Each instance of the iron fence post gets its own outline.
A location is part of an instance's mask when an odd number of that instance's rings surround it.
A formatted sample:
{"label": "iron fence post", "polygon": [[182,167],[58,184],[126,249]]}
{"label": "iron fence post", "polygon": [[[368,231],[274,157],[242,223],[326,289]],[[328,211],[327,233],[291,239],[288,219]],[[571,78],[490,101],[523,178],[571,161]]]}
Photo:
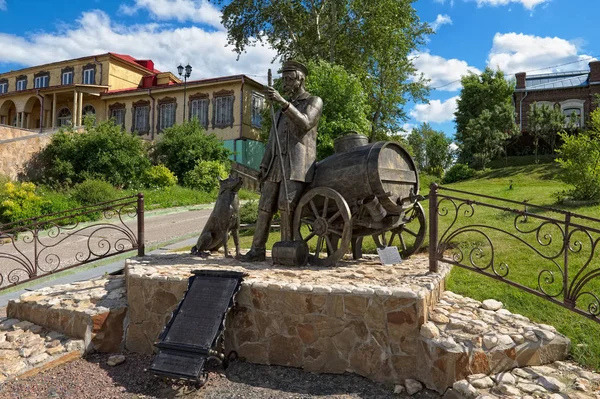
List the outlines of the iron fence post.
{"label": "iron fence post", "polygon": [[567,212],[565,216],[564,241],[563,242],[564,259],[563,282],[563,300],[565,305],[575,308],[575,303],[574,298],[570,298],[570,293],[566,290],[568,290],[568,262],[569,240],[569,230],[571,217],[571,213]]}
{"label": "iron fence post", "polygon": [[138,256],[145,256],[145,252],[144,229],[144,197],[143,193],[138,193],[137,198],[138,196],[137,203],[137,232],[138,238]]}
{"label": "iron fence post", "polygon": [[429,201],[429,268],[430,272],[438,272],[437,246],[438,242],[438,229],[437,196],[438,185],[435,182],[430,184]]}

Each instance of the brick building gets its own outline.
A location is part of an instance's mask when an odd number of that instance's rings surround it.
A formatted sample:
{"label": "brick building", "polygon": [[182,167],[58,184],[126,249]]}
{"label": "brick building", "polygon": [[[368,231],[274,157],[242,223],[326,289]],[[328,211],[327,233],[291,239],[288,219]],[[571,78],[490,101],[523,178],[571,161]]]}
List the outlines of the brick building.
{"label": "brick building", "polygon": [[584,127],[591,111],[595,109],[594,99],[596,94],[600,95],[600,61],[589,62],[589,70],[532,75],[528,75],[524,72],[516,74],[516,86],[513,96],[515,106],[517,122],[522,132],[528,132],[528,120],[527,115],[532,103],[547,104],[551,106],[560,106],[566,115],[577,114],[579,118],[579,126]]}

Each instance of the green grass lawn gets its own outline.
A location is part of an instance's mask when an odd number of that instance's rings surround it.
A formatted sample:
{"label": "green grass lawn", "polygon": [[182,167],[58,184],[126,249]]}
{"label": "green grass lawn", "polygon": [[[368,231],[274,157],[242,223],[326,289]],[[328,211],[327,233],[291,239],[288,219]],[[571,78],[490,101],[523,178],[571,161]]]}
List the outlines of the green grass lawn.
{"label": "green grass lawn", "polygon": [[[543,287],[551,294],[558,294],[562,288],[561,272],[553,262],[537,254],[527,243],[549,258],[560,253],[562,235],[557,226],[549,223],[542,227],[538,236],[536,230],[544,221],[531,217],[525,220],[510,212],[475,205],[473,217],[466,217],[462,211],[454,227],[481,224],[480,231],[485,231],[494,245],[494,265],[507,264],[509,272],[506,278],[537,290],[539,273],[545,270],[554,272],[555,282],[545,283],[549,273],[541,274]],[[600,324],[536,296],[474,272],[456,266],[449,277],[448,290],[480,300],[492,298],[502,301],[510,311],[524,315],[535,321],[552,325],[572,340],[571,354],[575,361],[595,369],[600,369]],[[569,187],[556,179],[558,168],[556,164],[536,164],[515,166],[492,170],[473,180],[452,184],[446,187],[517,201],[527,201],[532,204],[555,208],[593,217],[600,215],[600,206],[566,207],[557,203],[557,194]],[[473,258],[478,266],[486,265],[490,260],[491,253],[489,245],[480,233],[465,233],[451,242],[462,249],[465,256],[463,263],[470,264],[468,256],[475,247],[483,248],[482,256]],[[579,272],[590,254],[591,243],[586,234],[580,232],[573,236],[582,241],[583,247],[579,253],[569,252],[569,281]],[[526,210],[537,215],[564,221],[565,216],[557,212],[543,211],[530,206]],[[467,196],[471,199],[515,209],[524,209],[522,206]],[[587,285],[587,291],[600,294],[600,277]],[[450,217],[440,217],[440,236],[450,223]],[[587,309],[592,296],[587,296],[577,303],[579,308]],[[600,224],[574,218],[575,223],[599,228]],[[523,242],[502,232],[495,232],[493,228],[502,229],[525,241]],[[593,269],[598,267],[598,254],[587,268]],[[564,263],[561,253],[555,260],[561,268]],[[592,233],[593,239],[598,239],[598,234]],[[442,194],[452,194],[441,189]],[[519,231],[534,231],[528,234]]]}
{"label": "green grass lawn", "polygon": [[[486,232],[494,244],[495,265],[506,264],[510,270],[506,278],[534,289],[538,289],[538,277],[543,269],[554,272],[555,282],[544,286],[551,293],[559,293],[562,287],[559,270],[553,262],[540,256],[524,243],[529,244],[543,254],[550,257],[560,251],[562,236],[557,226],[549,224],[542,228],[536,237],[534,229],[543,222],[530,216],[526,221],[519,218],[515,222],[515,214],[504,210],[498,210],[475,205],[473,217],[469,218],[462,213],[454,227],[475,224],[482,224],[481,230]],[[555,326],[558,331],[572,340],[571,355],[575,361],[596,370],[600,369],[600,324],[536,296],[472,271],[454,267],[448,279],[448,289],[458,294],[481,300],[492,298],[502,301],[508,310],[528,317],[534,321]],[[474,179],[449,185],[446,187],[517,201],[526,201],[531,204],[560,209],[592,217],[600,216],[600,205],[568,208],[557,203],[557,193],[569,188],[557,179],[558,166],[552,163],[543,163],[527,165],[522,162],[514,162],[514,166],[490,170]],[[481,246],[484,250],[481,256],[474,259],[478,265],[485,265],[490,259],[489,247],[481,234],[469,233],[458,237],[453,243],[467,254],[475,247]],[[580,254],[569,252],[569,273],[571,280],[582,267],[589,252],[590,242],[582,232],[577,236],[584,246]],[[556,212],[543,211],[528,205],[528,212],[564,221],[564,215]],[[241,248],[250,248],[253,230],[241,231]],[[472,199],[514,209],[523,209],[519,205],[473,197]],[[362,250],[366,253],[376,253],[376,246],[369,236],[364,241]],[[588,291],[600,294],[600,278],[587,284]],[[440,235],[448,227],[451,218],[440,216]],[[269,236],[268,249],[279,240],[279,232],[275,231]],[[600,224],[575,219],[583,225],[600,228]],[[514,236],[522,239],[525,243],[504,233],[495,232],[493,228],[511,232]],[[429,220],[428,201],[421,202]],[[562,267],[563,259],[562,254],[554,260]],[[420,251],[426,252],[428,247],[428,237]],[[579,308],[586,308],[590,301],[578,303]],[[589,267],[598,266],[597,255]],[[429,188],[422,186],[421,194],[426,195]],[[523,231],[534,230],[533,233],[520,233],[517,229]],[[433,179],[427,176],[423,181],[429,182]],[[549,275],[542,273],[542,282]],[[440,193],[451,194],[441,189]],[[599,234],[592,234],[595,240]]]}

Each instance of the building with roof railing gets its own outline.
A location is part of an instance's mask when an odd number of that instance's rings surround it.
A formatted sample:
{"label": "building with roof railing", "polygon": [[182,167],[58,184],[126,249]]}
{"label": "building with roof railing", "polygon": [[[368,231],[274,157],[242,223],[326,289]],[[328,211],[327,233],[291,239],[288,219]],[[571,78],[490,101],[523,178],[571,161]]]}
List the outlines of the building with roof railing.
{"label": "building with roof railing", "polygon": [[554,107],[560,107],[564,114],[569,116],[573,114],[577,115],[577,122],[580,127],[584,127],[590,114],[596,107],[596,95],[600,95],[600,61],[591,61],[589,65],[589,70],[562,72],[532,75],[528,75],[524,72],[516,74],[516,85],[513,97],[515,106],[517,122],[522,132],[528,132],[528,113],[532,104],[540,105],[545,104]]}
{"label": "building with roof railing", "polygon": [[256,169],[264,151],[264,145],[258,141],[261,124],[261,111],[264,104],[263,85],[245,75],[226,76],[187,81],[184,95],[184,83],[174,74],[157,70],[151,60],[139,60],[127,55],[112,53],[90,56],[31,67],[0,74],[0,125],[25,132],[51,132],[65,125],[81,126],[86,115],[91,114],[99,121],[112,119],[127,132],[131,132],[149,140],[158,140],[163,129],[196,117],[208,133],[213,133],[224,141],[225,146],[235,152],[234,161]]}

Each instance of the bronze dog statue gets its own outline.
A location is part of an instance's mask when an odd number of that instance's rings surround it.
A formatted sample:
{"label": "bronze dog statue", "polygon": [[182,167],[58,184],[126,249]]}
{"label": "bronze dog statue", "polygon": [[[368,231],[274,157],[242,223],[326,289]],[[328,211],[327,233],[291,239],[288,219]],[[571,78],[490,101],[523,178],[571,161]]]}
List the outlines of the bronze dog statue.
{"label": "bronze dog statue", "polygon": [[231,176],[224,180],[219,178],[220,190],[214,208],[195,246],[191,248],[191,253],[198,256],[205,257],[209,255],[211,251],[215,251],[224,246],[225,257],[231,257],[228,250],[228,244],[229,234],[232,233],[236,251],[236,256],[240,255],[239,240],[239,229],[240,225],[239,204],[238,192],[242,185],[242,178]]}

